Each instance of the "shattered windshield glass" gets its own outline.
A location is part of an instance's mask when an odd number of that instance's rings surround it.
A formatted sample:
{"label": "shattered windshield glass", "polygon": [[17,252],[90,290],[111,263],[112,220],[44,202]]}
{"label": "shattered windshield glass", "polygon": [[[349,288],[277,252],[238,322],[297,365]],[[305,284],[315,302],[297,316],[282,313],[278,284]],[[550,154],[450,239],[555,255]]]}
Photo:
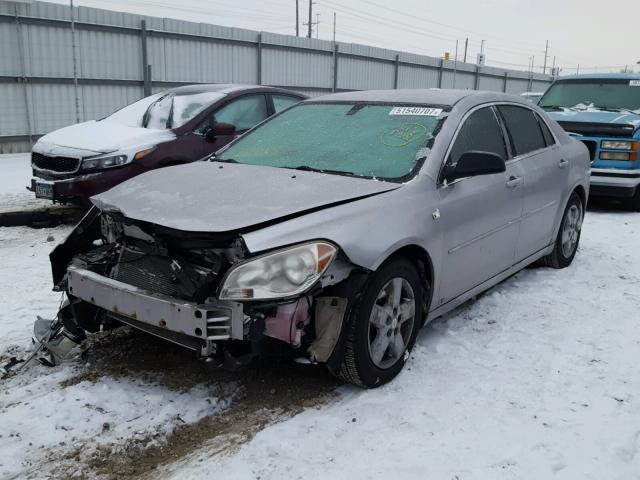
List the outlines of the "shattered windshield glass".
{"label": "shattered windshield glass", "polygon": [[632,111],[640,109],[640,80],[618,79],[590,79],[588,80],[567,80],[556,82],[545,94],[538,104],[543,108],[552,109],[580,107],[584,105],[603,110]]}
{"label": "shattered windshield glass", "polygon": [[440,121],[442,109],[419,106],[408,107],[368,103],[310,103],[296,106],[273,118],[243,137],[219,155],[216,160],[222,161],[324,172],[382,179],[399,179],[412,173],[419,161],[426,157],[435,130]]}
{"label": "shattered windshield glass", "polygon": [[143,127],[153,129],[169,129],[176,128],[184,124],[193,118],[216,101],[220,100],[224,95],[217,92],[207,92],[183,94],[173,92],[162,96],[150,105],[144,114],[142,125]]}

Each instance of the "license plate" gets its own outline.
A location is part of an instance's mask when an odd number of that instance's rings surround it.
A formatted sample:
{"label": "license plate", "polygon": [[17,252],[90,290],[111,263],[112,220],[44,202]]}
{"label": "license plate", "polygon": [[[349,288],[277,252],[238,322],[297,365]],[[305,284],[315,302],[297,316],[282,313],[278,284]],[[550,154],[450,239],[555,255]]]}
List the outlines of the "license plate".
{"label": "license plate", "polygon": [[36,198],[54,199],[53,184],[35,182],[35,194]]}

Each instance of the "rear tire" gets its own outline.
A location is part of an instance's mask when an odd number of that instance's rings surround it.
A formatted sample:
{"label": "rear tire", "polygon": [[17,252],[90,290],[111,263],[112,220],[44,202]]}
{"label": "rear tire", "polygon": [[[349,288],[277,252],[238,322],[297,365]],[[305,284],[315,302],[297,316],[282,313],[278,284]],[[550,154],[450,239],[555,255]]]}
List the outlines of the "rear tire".
{"label": "rear tire", "polygon": [[584,216],[584,207],[581,197],[574,191],[570,197],[565,210],[555,242],[553,251],[548,255],[539,260],[539,265],[559,269],[568,267],[572,262],[577,252],[581,233],[581,228]]}
{"label": "rear tire", "polygon": [[345,324],[345,346],[340,366],[335,374],[343,381],[365,388],[372,388],[380,386],[392,380],[403,369],[406,353],[412,349],[422,321],[422,300],[424,292],[418,271],[412,263],[403,258],[397,258],[387,262],[371,275],[365,286],[363,295]]}

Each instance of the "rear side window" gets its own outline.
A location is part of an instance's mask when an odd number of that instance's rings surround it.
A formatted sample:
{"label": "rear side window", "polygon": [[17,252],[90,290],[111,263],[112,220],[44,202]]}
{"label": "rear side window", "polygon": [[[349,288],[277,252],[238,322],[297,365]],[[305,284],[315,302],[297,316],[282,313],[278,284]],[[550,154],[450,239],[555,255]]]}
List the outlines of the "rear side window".
{"label": "rear side window", "polygon": [[275,113],[277,113],[301,101],[300,99],[294,97],[283,95],[272,95],[272,97]]}
{"label": "rear side window", "polygon": [[516,156],[523,155],[539,149],[545,148],[546,144],[542,131],[533,111],[523,107],[502,105],[497,107],[505,121],[511,137]]}
{"label": "rear side window", "polygon": [[506,146],[502,131],[492,108],[486,107],[473,112],[465,121],[458,134],[451,150],[448,163],[452,164],[456,164],[463,153],[473,150],[489,152],[494,153],[506,160],[507,156]]}
{"label": "rear side window", "polygon": [[545,142],[546,146],[550,146],[555,144],[556,143],[554,138],[549,129],[547,126],[546,122],[542,119],[540,115],[536,113],[535,115],[541,129]]}

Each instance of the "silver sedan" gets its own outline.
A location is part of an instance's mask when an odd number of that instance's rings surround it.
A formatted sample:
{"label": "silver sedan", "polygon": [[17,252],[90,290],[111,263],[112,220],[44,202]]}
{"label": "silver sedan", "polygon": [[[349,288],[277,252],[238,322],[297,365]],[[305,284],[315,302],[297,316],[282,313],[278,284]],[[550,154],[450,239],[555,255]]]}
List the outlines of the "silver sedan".
{"label": "silver sedan", "polygon": [[126,324],[188,347],[224,366],[236,368],[263,354],[265,342],[284,342],[299,361],[324,364],[341,379],[363,387],[377,387],[399,374],[421,326],[533,263],[560,269],[570,265],[577,251],[589,188],[589,155],[584,145],[569,136],[539,108],[516,96],[484,92],[444,90],[401,90],[340,93],[302,102],[265,121],[206,161],[148,172],[93,198],[94,206],[75,231],[52,255],[55,288],[68,293],[68,301],[58,315],[58,332],[79,341],[89,332]]}

